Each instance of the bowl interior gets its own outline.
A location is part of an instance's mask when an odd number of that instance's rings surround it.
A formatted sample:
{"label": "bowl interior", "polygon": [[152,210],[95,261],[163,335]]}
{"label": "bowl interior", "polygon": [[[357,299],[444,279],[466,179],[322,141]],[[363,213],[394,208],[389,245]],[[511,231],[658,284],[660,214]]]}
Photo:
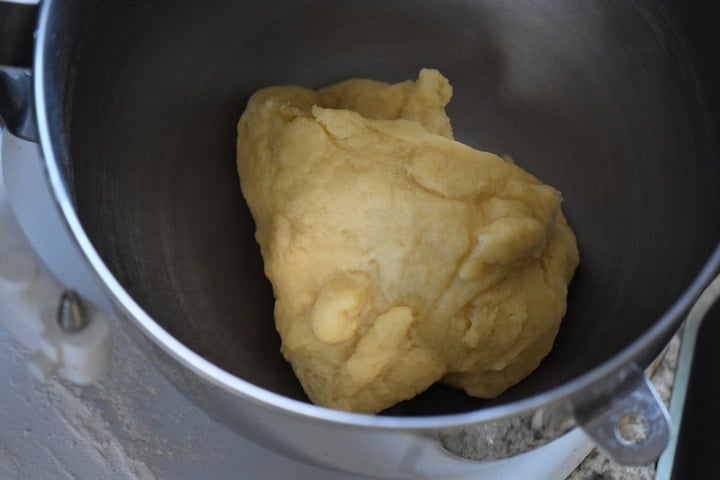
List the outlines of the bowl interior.
{"label": "bowl interior", "polygon": [[[528,397],[567,382],[605,361],[639,338],[679,297],[699,271],[720,239],[717,211],[720,206],[717,97],[713,97],[714,79],[695,62],[688,24],[632,2],[594,2],[552,1],[340,2],[218,1],[210,8],[202,2],[106,2],[77,2],[84,34],[71,44],[72,71],[65,89],[65,119],[77,207],[84,226],[108,266],[139,304],[162,326],[196,352],[237,376],[280,394],[306,400],[301,388],[279,352],[280,341],[273,324],[271,287],[264,276],[252,221],[240,191],[235,166],[235,126],[250,94],[265,85],[292,84],[315,87],[355,76],[395,82],[415,78],[421,67],[436,67],[451,80],[455,94],[448,110],[458,139],[476,147],[513,157],[517,163],[564,193],[564,210],[579,239],[582,263],[570,288],[568,311],[553,351],[534,374],[492,404]],[[465,411],[491,404],[439,385],[390,411],[396,415],[421,415]]]}

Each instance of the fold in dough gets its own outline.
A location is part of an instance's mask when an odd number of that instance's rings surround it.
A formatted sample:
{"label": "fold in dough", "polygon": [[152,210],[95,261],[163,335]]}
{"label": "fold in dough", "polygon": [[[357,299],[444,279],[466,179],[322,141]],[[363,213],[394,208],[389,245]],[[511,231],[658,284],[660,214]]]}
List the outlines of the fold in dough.
{"label": "fold in dough", "polygon": [[256,236],[275,295],[275,321],[282,340],[282,350],[312,402],[337,409],[375,413],[416,395],[438,380],[478,397],[495,397],[531,373],[550,350],[566,307],[567,286],[579,261],[576,240],[561,211],[561,194],[504,158],[455,142],[444,108],[453,93],[450,84],[438,71],[423,69],[416,80],[392,85],[364,79],[350,80],[315,91],[292,86],[264,88],[253,95],[238,125],[237,163],[243,192],[257,225]]}

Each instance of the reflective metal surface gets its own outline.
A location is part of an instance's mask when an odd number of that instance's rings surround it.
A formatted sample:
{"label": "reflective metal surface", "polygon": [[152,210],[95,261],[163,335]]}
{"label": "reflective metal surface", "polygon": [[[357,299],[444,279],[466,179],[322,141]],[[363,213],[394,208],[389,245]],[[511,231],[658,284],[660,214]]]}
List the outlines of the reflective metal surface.
{"label": "reflective metal surface", "polygon": [[0,37],[2,41],[0,45],[0,66],[28,67],[32,61],[33,49],[33,33],[37,24],[37,5],[38,1],[16,0],[9,1],[5,0],[0,3]]}
{"label": "reflective metal surface", "polygon": [[27,140],[37,141],[38,137],[35,122],[35,118],[32,97],[32,78],[31,73],[28,69],[2,66],[0,64],[0,124],[4,124],[14,135]]}
{"label": "reflective metal surface", "polygon": [[[658,458],[665,448],[668,442],[670,434],[668,413],[655,389],[646,377],[630,386],[630,390],[608,402],[606,406],[593,414],[589,419],[578,418],[583,424],[584,430],[617,462],[624,465],[635,464],[642,465],[649,464]],[[635,442],[632,436],[623,434],[621,427],[626,418],[637,417],[644,425]]]}
{"label": "reflective metal surface", "polygon": [[33,105],[32,86],[32,80],[29,68],[32,60],[34,33],[37,23],[37,5],[29,5],[36,2],[0,2],[0,61],[0,128],[3,124],[15,135],[25,139],[37,141],[37,135]]}
{"label": "reflective metal surface", "polygon": [[64,332],[69,333],[80,331],[87,326],[87,320],[82,302],[78,294],[72,290],[66,290],[62,295],[58,306],[57,317],[57,323]]}
{"label": "reflective metal surface", "polygon": [[[40,128],[50,176],[64,217],[103,283],[154,354],[197,402],[216,415],[285,451],[288,442],[298,446],[305,428],[319,429],[336,438],[419,431],[498,421],[557,404],[600,405],[624,373],[646,367],[674,332],[682,316],[719,265],[720,162],[717,40],[712,41],[718,10],[711,2],[689,6],[679,2],[463,1],[435,2],[219,2],[210,9],[195,2],[45,2],[35,66]],[[377,417],[342,413],[311,406],[281,356],[272,320],[272,296],[253,237],[253,224],[239,191],[234,162],[235,124],[249,95],[260,86],[293,83],[314,87],[357,75],[390,81],[408,79],[427,66],[438,68],[453,81],[455,97],[448,110],[460,141],[506,155],[564,193],[566,214],[579,239],[582,262],[570,291],[568,312],[553,350],[536,373],[495,401],[480,401],[441,385]]]}

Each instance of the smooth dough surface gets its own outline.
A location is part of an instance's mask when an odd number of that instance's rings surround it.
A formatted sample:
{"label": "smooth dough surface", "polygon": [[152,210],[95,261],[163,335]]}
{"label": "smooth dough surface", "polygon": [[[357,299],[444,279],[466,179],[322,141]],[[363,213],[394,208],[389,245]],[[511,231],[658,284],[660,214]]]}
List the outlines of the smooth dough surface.
{"label": "smooth dough surface", "polygon": [[417,80],[391,85],[364,79],[350,80],[315,91],[294,86],[265,88],[253,94],[238,124],[237,163],[242,189],[257,226],[256,235],[275,294],[275,325],[282,339],[282,351],[313,403],[344,410],[374,413],[411,398],[438,381],[461,388],[474,397],[495,397],[530,374],[549,352],[566,309],[567,287],[579,262],[575,238],[561,211],[561,194],[503,157],[473,149],[452,139],[452,129],[444,108],[453,94],[449,82],[436,70],[422,69]]}

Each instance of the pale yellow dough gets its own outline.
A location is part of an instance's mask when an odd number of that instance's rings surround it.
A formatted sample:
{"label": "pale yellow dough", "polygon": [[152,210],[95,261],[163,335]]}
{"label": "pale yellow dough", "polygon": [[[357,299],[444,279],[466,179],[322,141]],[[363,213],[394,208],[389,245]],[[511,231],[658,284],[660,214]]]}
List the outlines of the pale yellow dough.
{"label": "pale yellow dough", "polygon": [[291,86],[265,88],[252,96],[238,124],[237,162],[242,190],[257,224],[256,236],[275,295],[275,321],[282,340],[282,351],[313,403],[337,409],[375,413],[416,395],[438,381],[459,387],[475,397],[495,397],[531,373],[550,350],[566,308],[567,286],[579,261],[576,240],[561,211],[561,194],[508,160],[455,142],[444,108],[453,93],[450,84],[437,70],[423,69],[416,80],[393,85],[367,80],[350,80],[316,91]]}

